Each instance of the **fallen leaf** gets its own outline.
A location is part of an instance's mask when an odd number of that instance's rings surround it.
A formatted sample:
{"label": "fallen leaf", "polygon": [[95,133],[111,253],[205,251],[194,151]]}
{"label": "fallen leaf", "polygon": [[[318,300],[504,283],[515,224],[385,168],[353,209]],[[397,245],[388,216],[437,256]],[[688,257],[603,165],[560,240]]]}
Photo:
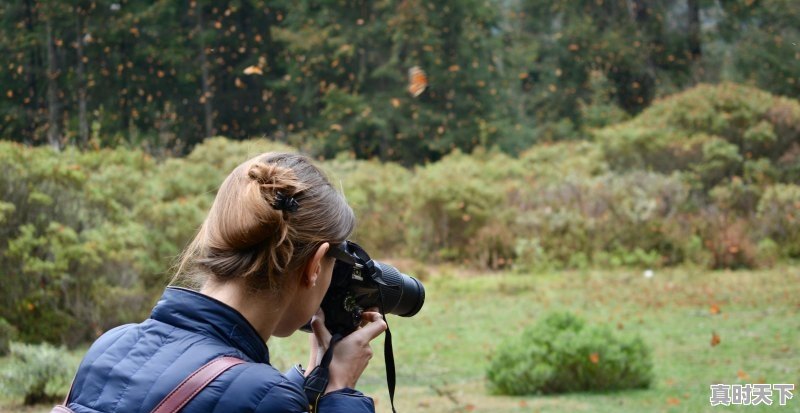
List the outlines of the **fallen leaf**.
{"label": "fallen leaf", "polygon": [[712,332],[712,336],[711,341],[710,343],[712,347],[714,347],[720,344],[721,340],[720,336],[715,332]]}
{"label": "fallen leaf", "polygon": [[737,373],[737,377],[741,380],[745,380],[749,378],[749,374],[740,369]]}
{"label": "fallen leaf", "polygon": [[679,405],[680,403],[680,399],[675,397],[669,397],[667,400],[667,404],[673,406]]}
{"label": "fallen leaf", "polygon": [[589,360],[594,364],[598,364],[599,362],[599,354],[595,352],[596,353],[591,353],[589,356]]}

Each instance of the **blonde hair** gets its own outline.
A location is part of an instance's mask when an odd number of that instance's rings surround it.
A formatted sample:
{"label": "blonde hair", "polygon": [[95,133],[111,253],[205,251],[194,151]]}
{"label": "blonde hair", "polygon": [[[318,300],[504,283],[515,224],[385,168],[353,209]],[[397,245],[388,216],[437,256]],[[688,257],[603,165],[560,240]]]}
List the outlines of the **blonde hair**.
{"label": "blonde hair", "polygon": [[[303,155],[284,153],[265,153],[242,163],[231,172],[222,184],[206,218],[194,239],[182,253],[173,282],[186,278],[193,283],[202,282],[203,276],[211,276],[220,282],[243,277],[250,288],[278,290],[286,280],[286,274],[295,271],[305,263],[323,242],[334,244],[344,242],[351,233],[355,225],[354,214],[341,193],[335,190],[323,172]],[[281,197],[293,197],[299,207],[294,211],[275,208]]]}

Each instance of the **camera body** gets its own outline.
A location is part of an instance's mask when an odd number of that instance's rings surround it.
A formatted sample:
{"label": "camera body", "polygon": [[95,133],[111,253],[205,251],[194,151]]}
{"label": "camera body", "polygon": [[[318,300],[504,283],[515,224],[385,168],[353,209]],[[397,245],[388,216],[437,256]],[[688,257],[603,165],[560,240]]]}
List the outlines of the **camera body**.
{"label": "camera body", "polygon": [[[356,330],[360,325],[362,311],[372,307],[378,307],[382,313],[410,317],[418,313],[424,303],[425,293],[423,285],[416,279],[400,272],[393,266],[373,260],[357,243],[347,241],[331,248],[329,255],[336,258],[331,283],[322,302],[321,307],[325,315],[325,325],[332,334],[346,335]],[[302,328],[310,332],[310,324]]]}

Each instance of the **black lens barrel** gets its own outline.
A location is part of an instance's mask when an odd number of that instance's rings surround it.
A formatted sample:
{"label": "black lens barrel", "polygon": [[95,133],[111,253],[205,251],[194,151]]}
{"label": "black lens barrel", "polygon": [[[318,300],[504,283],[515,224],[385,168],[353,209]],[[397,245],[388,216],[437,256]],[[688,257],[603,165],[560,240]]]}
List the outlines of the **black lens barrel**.
{"label": "black lens barrel", "polygon": [[416,279],[400,272],[394,267],[388,264],[374,261],[377,266],[381,271],[383,280],[388,286],[380,286],[385,312],[405,317],[410,317],[418,313],[424,304],[425,296],[425,291],[423,285]]}

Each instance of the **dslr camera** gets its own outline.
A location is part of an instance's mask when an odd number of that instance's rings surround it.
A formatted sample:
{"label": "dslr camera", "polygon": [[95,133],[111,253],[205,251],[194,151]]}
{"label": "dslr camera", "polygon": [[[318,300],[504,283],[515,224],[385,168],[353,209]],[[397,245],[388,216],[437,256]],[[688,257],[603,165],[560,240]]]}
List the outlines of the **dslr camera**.
{"label": "dslr camera", "polygon": [[[362,312],[366,309],[377,306],[383,314],[393,314],[405,317],[411,317],[419,312],[425,300],[425,291],[423,285],[416,279],[400,272],[391,265],[372,260],[363,248],[350,240],[332,247],[327,254],[336,259],[334,266],[331,283],[323,299],[321,307],[325,315],[325,325],[332,334],[348,335],[360,326]],[[310,333],[310,323],[302,328]]]}

